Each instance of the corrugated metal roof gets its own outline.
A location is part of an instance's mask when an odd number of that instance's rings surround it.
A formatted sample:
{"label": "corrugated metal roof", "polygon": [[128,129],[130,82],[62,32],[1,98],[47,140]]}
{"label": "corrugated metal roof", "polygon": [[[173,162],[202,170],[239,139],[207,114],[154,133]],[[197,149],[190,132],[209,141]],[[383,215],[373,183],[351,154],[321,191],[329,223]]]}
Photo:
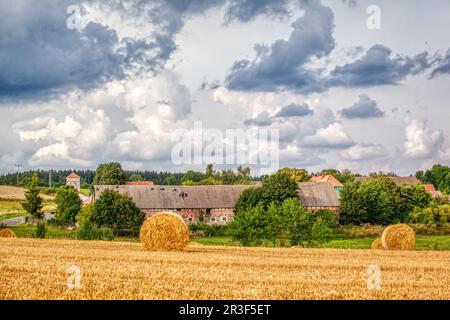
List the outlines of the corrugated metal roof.
{"label": "corrugated metal roof", "polygon": [[192,209],[225,208],[234,208],[237,200],[242,192],[247,189],[255,186],[247,185],[225,185],[203,186],[141,186],[121,185],[119,186],[94,186],[95,199],[98,199],[102,192],[107,189],[115,190],[122,194],[128,194],[135,202],[138,207],[142,209]]}
{"label": "corrugated metal roof", "polygon": [[77,179],[81,177],[77,175],[77,174],[73,172],[68,175],[70,176],[67,176],[67,178],[72,179]]}
{"label": "corrugated metal roof", "polygon": [[340,203],[337,195],[332,185],[327,182],[301,182],[298,189],[299,199],[304,207],[339,207]]}

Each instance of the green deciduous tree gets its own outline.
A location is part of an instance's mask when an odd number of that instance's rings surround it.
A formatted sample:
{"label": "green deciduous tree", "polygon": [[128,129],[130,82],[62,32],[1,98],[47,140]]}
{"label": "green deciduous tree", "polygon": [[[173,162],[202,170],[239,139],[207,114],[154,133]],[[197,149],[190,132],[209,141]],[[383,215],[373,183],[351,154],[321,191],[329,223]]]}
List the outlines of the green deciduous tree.
{"label": "green deciduous tree", "polygon": [[81,210],[82,206],[82,201],[74,188],[69,186],[65,186],[58,189],[55,201],[57,206],[56,215],[55,219],[59,222],[63,224],[71,225],[75,224],[77,216]]}
{"label": "green deciduous tree", "polygon": [[94,180],[94,185],[121,185],[125,183],[127,177],[120,164],[115,162],[110,162],[112,163],[102,164],[97,168],[96,173]]}
{"label": "green deciduous tree", "polygon": [[105,190],[100,196],[98,200],[95,203],[94,209],[90,219],[95,224],[100,227],[108,227],[114,230],[116,233],[120,230],[130,230],[137,233],[144,221],[145,215],[136,205],[128,195],[122,195],[116,191],[112,190]]}
{"label": "green deciduous tree", "polygon": [[412,210],[415,204],[423,205],[427,201],[427,197],[420,188],[413,188],[405,187],[402,192],[400,190],[392,180],[384,176],[376,177],[365,183],[354,183],[346,184],[344,188],[341,192],[341,215],[345,224],[362,224],[366,223],[386,225],[406,220],[409,214]]}
{"label": "green deciduous tree", "polygon": [[130,181],[134,182],[138,182],[143,181],[143,177],[139,174],[132,174],[129,179]]}
{"label": "green deciduous tree", "polygon": [[288,199],[293,198],[297,199],[298,197],[297,191],[298,187],[298,183],[293,180],[289,174],[281,172],[279,172],[272,175],[265,179],[262,183],[262,194],[263,200],[266,206],[273,202],[277,203],[281,203]]}
{"label": "green deciduous tree", "polygon": [[284,173],[289,175],[292,180],[298,183],[299,182],[308,182],[311,177],[309,173],[305,169],[291,168],[284,168],[280,170],[279,169],[279,173]]}
{"label": "green deciduous tree", "polygon": [[305,210],[297,199],[290,198],[280,203],[272,202],[267,209],[260,203],[254,207],[250,207],[240,212],[230,226],[231,233],[234,239],[241,242],[244,246],[255,245],[267,242],[277,245],[284,246],[297,245],[306,247],[318,245],[327,240],[330,230],[329,221],[320,216],[316,216],[315,213]]}
{"label": "green deciduous tree", "polygon": [[28,214],[30,214],[33,218],[38,219],[43,219],[42,207],[43,209],[43,200],[39,193],[38,183],[39,181],[37,175],[34,175],[31,179],[29,186],[28,184],[28,189],[25,193],[25,200],[21,204]]}

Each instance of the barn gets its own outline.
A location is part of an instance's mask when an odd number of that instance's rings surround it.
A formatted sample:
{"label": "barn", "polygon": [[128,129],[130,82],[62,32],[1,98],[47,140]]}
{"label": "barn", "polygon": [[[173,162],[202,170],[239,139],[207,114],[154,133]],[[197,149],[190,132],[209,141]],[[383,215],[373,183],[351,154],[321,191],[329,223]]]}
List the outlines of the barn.
{"label": "barn", "polygon": [[93,200],[98,199],[103,191],[108,189],[117,191],[122,194],[126,194],[130,196],[141,210],[145,213],[147,218],[159,212],[166,211],[171,211],[178,214],[189,224],[225,224],[233,220],[235,215],[234,207],[241,193],[252,185],[222,185],[200,186],[157,186],[121,185],[119,186],[94,186]]}
{"label": "barn", "polygon": [[339,212],[340,206],[340,202],[337,194],[334,188],[330,183],[326,182],[301,182],[297,191],[299,196],[299,200],[306,209],[310,211],[317,211],[325,209],[330,210],[334,212]]}

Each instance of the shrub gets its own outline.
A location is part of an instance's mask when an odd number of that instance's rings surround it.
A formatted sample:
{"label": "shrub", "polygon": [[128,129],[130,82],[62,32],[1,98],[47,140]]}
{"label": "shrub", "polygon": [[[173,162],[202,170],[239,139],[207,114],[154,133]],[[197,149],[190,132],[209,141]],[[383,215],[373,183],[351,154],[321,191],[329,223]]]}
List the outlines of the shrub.
{"label": "shrub", "polygon": [[36,229],[33,233],[33,238],[45,239],[47,230],[46,224],[44,221],[39,221],[37,224]]}
{"label": "shrub", "polygon": [[83,240],[101,240],[112,241],[114,238],[114,234],[112,230],[112,229],[104,227],[102,228],[97,227],[95,224],[88,220],[83,223],[83,224],[78,233],[78,239]]}
{"label": "shrub", "polygon": [[210,225],[198,224],[194,224],[189,226],[189,227],[192,232],[203,231],[203,232],[206,236],[219,237],[230,236],[229,225]]}
{"label": "shrub", "polygon": [[434,223],[434,216],[433,211],[431,208],[427,208],[423,209],[421,208],[415,207],[413,211],[409,214],[408,220],[410,223],[419,224],[430,224]]}
{"label": "shrub", "polygon": [[316,219],[321,220],[323,224],[324,223],[326,227],[330,228],[334,228],[338,226],[338,217],[337,213],[330,210],[326,210],[324,209],[325,210],[320,210],[316,212],[315,213]]}
{"label": "shrub", "polygon": [[277,245],[282,246],[297,245],[305,247],[310,247],[315,246],[327,241],[330,231],[330,222],[321,216],[317,217],[315,213],[310,212],[303,208],[297,199],[286,199],[282,204],[274,202],[265,210],[263,204],[261,203],[238,214],[235,221],[230,224],[230,231],[234,239],[240,242],[245,246],[263,244],[269,241],[275,246]]}

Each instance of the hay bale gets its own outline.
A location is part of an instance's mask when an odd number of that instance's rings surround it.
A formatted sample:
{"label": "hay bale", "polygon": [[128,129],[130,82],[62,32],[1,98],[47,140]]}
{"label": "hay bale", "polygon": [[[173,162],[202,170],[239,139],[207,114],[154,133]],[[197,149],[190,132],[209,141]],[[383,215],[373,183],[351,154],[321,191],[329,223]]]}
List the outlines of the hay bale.
{"label": "hay bale", "polygon": [[374,250],[382,250],[384,249],[380,238],[377,238],[372,244],[371,249]]}
{"label": "hay bale", "polygon": [[16,234],[10,229],[1,229],[0,232],[0,238],[16,238]]}
{"label": "hay bale", "polygon": [[403,224],[398,224],[387,227],[384,231],[381,238],[381,242],[384,249],[389,250],[413,250],[415,246],[415,233],[413,229],[407,225]]}
{"label": "hay bale", "polygon": [[189,229],[188,227],[181,217],[171,212],[163,212],[155,215],[145,221],[140,230],[140,238],[145,250],[154,251],[182,251],[188,244],[190,239],[189,234]]}

